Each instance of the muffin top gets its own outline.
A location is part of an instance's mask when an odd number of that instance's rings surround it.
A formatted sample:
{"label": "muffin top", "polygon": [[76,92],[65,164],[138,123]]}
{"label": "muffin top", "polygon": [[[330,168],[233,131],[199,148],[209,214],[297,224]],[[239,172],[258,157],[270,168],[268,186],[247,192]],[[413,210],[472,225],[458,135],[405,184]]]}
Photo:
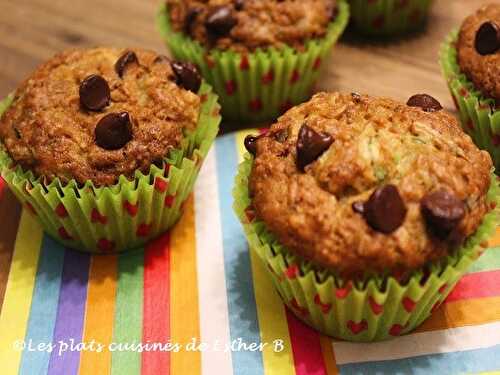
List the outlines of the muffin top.
{"label": "muffin top", "polygon": [[249,184],[252,207],[256,215],[284,246],[303,258],[334,271],[345,277],[359,277],[366,273],[409,272],[445,256],[478,228],[485,214],[491,209],[486,202],[492,164],[490,156],[476,147],[451,115],[444,112],[436,100],[425,94],[413,96],[406,105],[384,98],[375,98],[357,94],[319,93],[308,102],[290,110],[277,121],[265,135],[257,138],[250,137],[245,140],[247,149],[255,155]]}
{"label": "muffin top", "polygon": [[170,150],[179,146],[185,132],[196,129],[200,108],[200,99],[196,93],[202,81],[192,64],[173,63],[163,56],[144,50],[123,50],[108,48],[97,48],[88,50],[72,50],[61,53],[38,68],[21,86],[15,93],[12,104],[0,119],[0,137],[11,157],[26,170],[31,170],[37,176],[43,176],[49,181],[57,177],[64,183],[74,178],[81,185],[90,179],[96,186],[113,185],[121,174],[131,178],[138,168],[147,174],[152,163],[160,164]]}
{"label": "muffin top", "polygon": [[305,40],[322,37],[326,34],[329,23],[337,16],[336,0],[188,0],[166,0],[174,30],[185,33],[209,48],[230,49],[243,52],[250,51],[260,47],[269,47],[273,46],[279,48],[286,44],[298,49],[303,48]]}
{"label": "muffin top", "polygon": [[474,14],[465,19],[460,30],[459,37],[457,42],[458,60],[461,69],[474,84],[485,96],[496,100],[497,105],[500,105],[500,4],[491,4],[482,7]]}

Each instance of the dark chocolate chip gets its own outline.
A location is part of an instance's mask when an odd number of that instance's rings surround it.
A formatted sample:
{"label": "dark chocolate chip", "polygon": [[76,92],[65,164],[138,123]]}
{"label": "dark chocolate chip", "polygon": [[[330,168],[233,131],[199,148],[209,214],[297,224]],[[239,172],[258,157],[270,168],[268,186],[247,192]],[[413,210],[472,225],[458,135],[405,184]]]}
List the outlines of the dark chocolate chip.
{"label": "dark chocolate chip", "polygon": [[364,204],[365,203],[361,201],[357,201],[353,203],[352,206],[353,211],[360,214],[363,214],[365,210]]}
{"label": "dark chocolate chip", "polygon": [[119,77],[122,78],[125,70],[129,64],[138,63],[138,59],[136,54],[132,51],[127,51],[119,58],[115,64],[115,70]]}
{"label": "dark chocolate chip", "polygon": [[234,3],[235,8],[238,12],[239,11],[243,10],[244,6],[245,0],[235,0]]}
{"label": "dark chocolate chip", "polygon": [[257,147],[257,143],[258,137],[252,136],[253,135],[249,135],[245,137],[244,144],[246,150],[254,156],[256,156]]}
{"label": "dark chocolate chip", "polygon": [[95,142],[98,146],[107,150],[117,150],[125,146],[132,138],[132,128],[129,114],[125,111],[120,113],[111,113],[103,117],[96,126],[95,131]]}
{"label": "dark chocolate chip", "polygon": [[330,21],[334,21],[337,17],[339,13],[339,10],[337,5],[335,5],[328,10],[329,16]]}
{"label": "dark chocolate chip", "polygon": [[210,34],[217,37],[221,37],[227,35],[236,24],[237,20],[233,16],[231,7],[225,6],[220,6],[215,8],[209,13],[205,22],[205,25]]}
{"label": "dark chocolate chip", "polygon": [[494,53],[500,49],[500,26],[493,21],[489,21],[482,24],[478,30],[476,34],[475,41],[475,48],[478,53],[482,55],[488,55]]}
{"label": "dark chocolate chip", "polygon": [[187,90],[197,93],[201,85],[202,80],[197,68],[195,65],[189,62],[174,62],[170,64],[176,76],[176,83]]}
{"label": "dark chocolate chip", "polygon": [[465,204],[453,194],[443,189],[442,189],[426,195],[421,202],[421,211],[431,231],[436,235],[442,238],[447,237],[452,230],[458,225],[465,215]]}
{"label": "dark chocolate chip", "polygon": [[110,89],[108,84],[106,80],[102,77],[98,75],[90,75],[84,79],[80,86],[79,90],[80,102],[83,107],[88,110],[93,111],[99,111],[109,105],[110,99]]}
{"label": "dark chocolate chip", "polygon": [[201,12],[201,10],[197,8],[192,8],[187,11],[184,22],[184,31],[186,34],[190,34],[192,26],[198,16]]}
{"label": "dark chocolate chip", "polygon": [[389,184],[376,189],[369,199],[364,205],[364,217],[368,224],[375,230],[387,234],[392,233],[402,225],[406,216],[407,210],[404,202],[396,186]]}
{"label": "dark chocolate chip", "polygon": [[171,62],[169,58],[167,56],[163,55],[159,55],[154,59],[153,63],[155,64],[162,63],[169,63]]}
{"label": "dark chocolate chip", "polygon": [[299,170],[304,171],[305,167],[320,157],[330,146],[334,141],[333,137],[325,133],[319,133],[305,124],[300,129],[297,142],[297,166]]}
{"label": "dark chocolate chip", "polygon": [[433,112],[442,110],[443,108],[440,103],[436,99],[429,95],[425,94],[416,94],[409,98],[406,105],[413,107],[419,107],[427,112]]}
{"label": "dark chocolate chip", "polygon": [[350,94],[352,95],[351,96],[354,102],[356,103],[360,103],[362,99],[362,96],[358,93],[354,92]]}
{"label": "dark chocolate chip", "polygon": [[289,135],[288,128],[286,128],[281,130],[280,130],[274,134],[274,137],[277,142],[283,143],[287,140]]}

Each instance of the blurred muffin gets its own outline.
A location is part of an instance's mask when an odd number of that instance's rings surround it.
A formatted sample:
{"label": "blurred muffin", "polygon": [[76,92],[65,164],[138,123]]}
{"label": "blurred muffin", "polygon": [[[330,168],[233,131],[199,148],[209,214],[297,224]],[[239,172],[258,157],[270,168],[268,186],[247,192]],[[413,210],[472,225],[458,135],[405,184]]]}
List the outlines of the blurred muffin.
{"label": "blurred muffin", "polygon": [[458,33],[453,32],[443,46],[441,56],[441,65],[457,107],[460,111],[462,126],[466,132],[468,132],[479,147],[488,151],[494,160],[497,170],[500,165],[500,67],[500,4],[491,4],[483,7],[465,19]]}
{"label": "blurred muffin", "polygon": [[166,0],[166,6],[160,11],[159,26],[166,43],[176,58],[193,62],[200,66],[203,75],[214,87],[221,97],[224,116],[234,120],[258,121],[276,117],[282,109],[306,99],[317,76],[317,70],[346,25],[348,14],[347,4],[342,0],[271,1],[257,0],[212,0],[208,1],[188,0]]}
{"label": "blurred muffin", "polygon": [[[162,219],[163,212],[157,218],[152,217],[155,177],[163,176],[168,187],[170,167],[179,168],[178,183],[191,183],[195,159],[190,167],[181,166],[182,159],[199,158],[190,149],[200,147],[194,141],[196,135],[212,127],[208,141],[212,142],[218,126],[202,116],[202,91],[208,91],[206,85],[201,91],[202,80],[196,68],[190,64],[173,62],[153,52],[138,49],[124,50],[109,48],[97,48],[88,50],[74,50],[61,53],[41,66],[16,90],[0,120],[0,139],[2,143],[2,174],[14,191],[21,180],[26,187],[17,191],[19,197],[40,217],[48,232],[76,247],[94,250],[104,247],[115,250],[137,244],[141,239],[157,235],[173,223]],[[191,187],[177,187],[167,194],[183,200]],[[145,222],[128,223],[122,219],[124,208],[133,218],[140,217]],[[136,185],[143,180],[151,187],[151,193],[142,195]],[[172,217],[178,216],[181,201],[175,204],[161,211],[172,211]],[[120,231],[122,225],[132,225],[131,235]],[[124,198],[128,195],[135,195],[134,203]],[[101,226],[103,237],[95,238]],[[99,246],[99,240],[106,240],[106,246]],[[31,192],[39,188],[40,195]],[[113,204],[104,201],[112,198]]]}
{"label": "blurred muffin", "polygon": [[[237,180],[236,199],[244,208],[238,212],[245,223],[250,210],[255,220],[246,225],[252,248],[270,246],[271,252],[259,251],[277,278],[278,288],[285,301],[304,320],[328,334],[345,339],[367,341],[386,338],[414,328],[428,316],[432,308],[443,296],[437,291],[446,284],[446,291],[450,292],[462,269],[456,265],[474,254],[478,239],[493,228],[491,173],[492,163],[488,154],[477,149],[468,136],[464,134],[452,116],[444,112],[438,101],[425,94],[414,95],[405,105],[389,99],[365,96],[320,93],[308,102],[292,109],[279,119],[265,136],[246,139],[246,147],[255,157],[246,161]],[[345,296],[335,290],[348,288],[353,282],[357,287],[351,302],[345,302]],[[322,305],[344,303],[353,304],[322,311]],[[453,279],[445,277],[447,267],[454,268]],[[326,292],[325,282],[330,276],[333,290]],[[331,324],[331,314],[345,325]],[[297,289],[301,276],[304,282],[298,293]],[[289,279],[291,268],[297,272]],[[480,227],[488,227],[485,233]],[[291,284],[284,286],[292,278]]]}

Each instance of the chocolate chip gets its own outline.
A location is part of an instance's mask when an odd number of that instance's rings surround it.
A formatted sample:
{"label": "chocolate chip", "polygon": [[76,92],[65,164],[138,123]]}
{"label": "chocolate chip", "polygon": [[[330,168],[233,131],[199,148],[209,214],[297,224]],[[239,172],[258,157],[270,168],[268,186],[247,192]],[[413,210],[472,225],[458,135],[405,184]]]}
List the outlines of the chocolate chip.
{"label": "chocolate chip", "polygon": [[354,212],[361,214],[363,214],[365,210],[364,209],[364,202],[360,201],[355,201],[357,202],[352,203],[352,208]]}
{"label": "chocolate chip", "polygon": [[426,94],[416,94],[409,98],[406,105],[413,107],[419,107],[426,112],[433,112],[442,110],[443,108],[437,100],[431,96]]}
{"label": "chocolate chip", "polygon": [[356,103],[360,103],[362,100],[362,96],[358,93],[354,92],[350,94],[352,95],[351,96],[354,102]]}
{"label": "chocolate chip", "polygon": [[184,31],[186,34],[190,34],[192,26],[198,16],[201,12],[202,11],[198,8],[192,8],[187,11],[184,22]]}
{"label": "chocolate chip", "polygon": [[154,59],[153,63],[155,64],[162,63],[170,63],[170,59],[167,56],[163,55],[159,55]]}
{"label": "chocolate chip", "polygon": [[332,7],[329,7],[327,15],[328,13],[329,15],[329,19],[330,21],[334,21],[337,17],[339,13],[339,10],[337,5],[336,5]]}
{"label": "chocolate chip", "polygon": [[245,137],[244,144],[246,150],[254,156],[256,156],[257,147],[257,143],[256,142],[258,139],[259,138],[251,135],[249,135]]}
{"label": "chocolate chip", "polygon": [[369,199],[364,205],[364,211],[363,215],[368,224],[375,230],[386,234],[390,234],[402,225],[406,216],[407,209],[401,196],[396,186],[389,184],[376,189]]}
{"label": "chocolate chip", "polygon": [[231,8],[227,6],[220,6],[215,8],[209,13],[205,22],[205,26],[211,35],[218,37],[226,36],[236,24],[237,20],[233,16]]}
{"label": "chocolate chip", "polygon": [[288,139],[289,133],[288,128],[286,128],[280,130],[274,134],[274,137],[277,142],[284,143]]}
{"label": "chocolate chip", "polygon": [[176,83],[187,90],[197,93],[201,85],[202,80],[197,68],[194,64],[187,62],[174,62],[170,64],[176,76]]}
{"label": "chocolate chip", "polygon": [[93,111],[99,111],[109,105],[110,99],[110,89],[108,84],[106,80],[102,77],[98,75],[90,75],[84,79],[80,86],[79,90],[80,102],[83,107],[88,110]]}
{"label": "chocolate chip", "polygon": [[238,12],[239,11],[243,10],[244,6],[244,2],[246,1],[242,0],[235,0],[234,3],[235,8]]}
{"label": "chocolate chip", "polygon": [[122,78],[125,70],[129,64],[138,63],[138,59],[136,54],[132,51],[127,51],[119,58],[115,64],[115,70],[119,77]]}
{"label": "chocolate chip", "polygon": [[465,215],[465,204],[453,194],[443,189],[442,189],[426,195],[421,202],[421,211],[430,229],[433,233],[441,238],[445,238],[459,223]]}
{"label": "chocolate chip", "polygon": [[95,142],[98,146],[107,150],[116,150],[125,146],[132,138],[132,128],[129,114],[125,111],[120,113],[111,113],[103,117],[96,126],[95,131]]}
{"label": "chocolate chip", "polygon": [[305,124],[301,128],[299,132],[297,144],[297,166],[299,170],[304,171],[305,167],[316,160],[318,158],[327,150],[334,141],[333,137],[325,133],[319,133]]}
{"label": "chocolate chip", "polygon": [[476,34],[475,41],[475,48],[478,53],[482,55],[487,55],[495,53],[496,51],[500,49],[500,26],[496,23],[492,21],[489,21],[482,24],[478,30]]}

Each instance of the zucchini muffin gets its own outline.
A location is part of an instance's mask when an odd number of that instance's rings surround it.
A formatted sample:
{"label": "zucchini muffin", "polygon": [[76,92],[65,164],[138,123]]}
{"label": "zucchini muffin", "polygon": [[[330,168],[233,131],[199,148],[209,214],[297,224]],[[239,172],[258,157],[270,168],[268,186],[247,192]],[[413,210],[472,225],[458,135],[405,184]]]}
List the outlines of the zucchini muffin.
{"label": "zucchini muffin", "polygon": [[[244,210],[243,222],[249,225],[247,234],[254,229],[260,242],[249,236],[259,246],[271,245],[272,251],[263,257],[269,261],[281,253],[284,258],[284,279],[295,272],[294,277],[307,276],[310,270],[323,283],[327,274],[335,278],[337,284],[358,283],[360,293],[370,280],[377,279],[380,294],[389,286],[389,280],[398,281],[400,288],[415,281],[425,286],[432,272],[432,265],[453,265],[449,258],[458,254],[471,237],[475,235],[494,207],[491,200],[493,185],[491,181],[492,162],[488,153],[479,150],[461,129],[454,118],[443,111],[439,101],[426,94],[413,95],[405,105],[389,99],[356,94],[320,93],[304,104],[293,108],[278,120],[264,136],[248,137],[245,142],[247,149],[255,157],[244,163],[247,174],[248,204]],[[321,329],[332,335],[349,339],[354,338],[335,329],[322,326]],[[321,307],[316,296],[304,292],[305,298],[311,297],[312,306]],[[300,302],[284,299],[296,312]],[[399,302],[388,298],[387,307]],[[244,184],[241,174],[236,190]],[[271,266],[274,275],[282,276]],[[447,279],[447,287],[453,284]]]}
{"label": "zucchini muffin", "polygon": [[159,12],[158,24],[166,44],[177,59],[192,62],[199,66],[203,76],[211,83],[221,98],[223,114],[226,120],[242,122],[256,122],[274,119],[285,110],[309,98],[323,62],[327,59],[331,49],[347,24],[349,11],[346,0],[306,0],[302,1],[288,0],[168,0]]}
{"label": "zucchini muffin", "polygon": [[165,231],[179,218],[182,204],[191,190],[201,163],[217,133],[220,119],[216,97],[202,80],[194,64],[172,61],[151,51],[135,49],[94,48],[87,50],[72,50],[61,53],[42,65],[3,103],[0,121],[0,165],[2,176],[29,210],[36,215],[49,233],[69,246],[87,251],[116,251],[137,246]]}
{"label": "zucchini muffin", "polygon": [[459,109],[463,129],[470,134],[474,141],[479,147],[488,151],[493,158],[497,171],[500,164],[500,24],[500,4],[490,4],[482,7],[465,19],[458,33],[453,32],[443,46],[441,54],[441,63],[443,71],[458,109]]}

